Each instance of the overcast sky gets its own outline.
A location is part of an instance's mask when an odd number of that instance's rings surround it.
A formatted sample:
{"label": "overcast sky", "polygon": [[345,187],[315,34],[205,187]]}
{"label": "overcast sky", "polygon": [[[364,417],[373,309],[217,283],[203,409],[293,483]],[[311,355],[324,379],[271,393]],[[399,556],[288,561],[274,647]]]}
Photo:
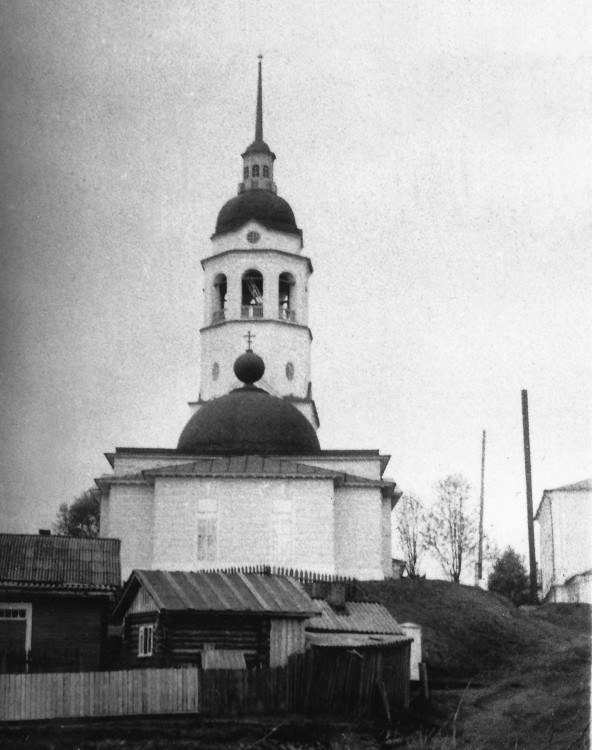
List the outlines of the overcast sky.
{"label": "overcast sky", "polygon": [[500,547],[512,544],[525,554],[527,537],[520,390],[529,392],[535,509],[544,490],[590,477],[590,365],[592,358],[590,289],[592,80],[589,2],[531,2],[254,1],[4,0],[0,1],[1,293],[2,306],[0,467],[1,531],[30,532],[50,525],[61,502],[69,502],[110,468],[102,454],[117,447],[174,447],[199,391],[199,329],[202,324],[201,258],[207,254],[219,207],[234,194],[242,172],[240,154],[254,136],[257,53],[264,53],[264,136],[277,156],[275,175],[279,193],[292,205],[315,270],[310,288],[314,394],[322,423],[319,435],[323,448],[377,448],[392,455],[387,474],[430,503],[435,481],[451,473],[465,473],[479,496],[481,430],[487,430],[485,527]]}

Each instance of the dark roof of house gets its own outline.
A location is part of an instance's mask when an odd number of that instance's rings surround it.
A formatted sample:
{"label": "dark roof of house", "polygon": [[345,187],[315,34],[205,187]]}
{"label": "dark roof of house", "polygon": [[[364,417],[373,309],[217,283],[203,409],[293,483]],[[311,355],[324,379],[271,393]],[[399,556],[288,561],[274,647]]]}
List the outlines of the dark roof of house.
{"label": "dark roof of house", "polygon": [[316,607],[297,580],[286,576],[215,572],[195,572],[151,570],[134,570],[126,583],[112,614],[116,622],[122,618],[141,586],[150,595],[158,611],[189,611],[231,614],[268,614],[301,617],[308,617],[316,615]]}
{"label": "dark roof of house", "polygon": [[307,622],[307,630],[328,632],[405,635],[397,623],[383,604],[368,602],[345,602],[343,611],[335,611],[328,602],[323,599],[314,599],[313,604],[322,617],[317,617]]}
{"label": "dark roof of house", "polygon": [[120,552],[120,543],[119,539],[95,538],[79,538],[60,536],[48,536],[17,534],[0,534],[0,586],[58,588],[112,590],[119,587],[121,583]]}

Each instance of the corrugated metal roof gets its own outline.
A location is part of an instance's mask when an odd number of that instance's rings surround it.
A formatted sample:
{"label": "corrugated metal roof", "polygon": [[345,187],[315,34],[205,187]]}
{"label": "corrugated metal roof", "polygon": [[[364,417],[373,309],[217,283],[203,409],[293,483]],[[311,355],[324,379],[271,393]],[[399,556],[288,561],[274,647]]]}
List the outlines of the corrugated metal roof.
{"label": "corrugated metal roof", "polygon": [[396,645],[412,642],[412,639],[404,635],[387,635],[348,633],[326,633],[310,632],[306,631],[306,641],[308,645],[320,647],[362,648],[367,647],[380,647]]}
{"label": "corrugated metal roof", "polygon": [[116,539],[97,538],[93,539],[68,537],[12,534],[0,534],[0,585],[16,586],[33,584],[37,587],[92,588],[115,588],[121,585],[120,552],[120,541]]}
{"label": "corrugated metal roof", "polygon": [[321,617],[312,619],[306,623],[306,630],[337,632],[388,634],[401,636],[402,632],[394,618],[382,604],[363,602],[345,602],[345,612],[336,612],[325,600],[315,599],[313,603],[317,611],[321,613]]}
{"label": "corrugated metal roof", "polygon": [[586,479],[570,485],[543,491],[546,493],[559,492],[567,492],[588,491],[592,490],[592,479]]}
{"label": "corrugated metal roof", "polygon": [[[216,573],[148,570],[134,570],[119,601],[125,606],[126,595],[134,586],[134,578],[147,590],[160,610],[182,611],[187,610],[207,612],[233,612],[266,613],[308,617],[315,613],[315,605],[297,580],[283,576],[220,572]],[[121,610],[119,602],[115,610]]]}
{"label": "corrugated metal roof", "polygon": [[307,464],[291,459],[276,458],[254,455],[228,456],[212,458],[201,458],[191,462],[171,465],[146,470],[142,473],[147,478],[162,476],[172,477],[179,476],[219,476],[230,477],[235,476],[246,477],[279,477],[332,479],[340,486],[374,486],[392,490],[395,482],[371,479]]}
{"label": "corrugated metal roof", "polygon": [[191,462],[149,469],[143,472],[146,477],[163,476],[284,476],[327,478],[333,478],[340,473],[302,463],[291,459],[273,458],[255,455],[244,455],[242,456],[227,456],[212,458],[201,458]]}

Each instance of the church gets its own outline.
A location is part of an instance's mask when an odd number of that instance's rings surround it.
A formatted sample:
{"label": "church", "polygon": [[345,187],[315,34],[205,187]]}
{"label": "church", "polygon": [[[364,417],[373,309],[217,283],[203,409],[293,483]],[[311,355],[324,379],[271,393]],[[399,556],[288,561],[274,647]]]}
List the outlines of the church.
{"label": "church", "polygon": [[390,457],[375,450],[322,450],[317,435],[319,420],[313,397],[311,374],[312,333],[308,325],[308,282],[313,270],[310,258],[303,254],[303,234],[287,201],[278,195],[274,175],[275,155],[264,140],[261,63],[259,59],[254,140],[242,154],[243,166],[237,195],[224,204],[218,215],[209,253],[203,260],[204,288],[200,393],[175,448],[119,448],[106,455],[113,472],[96,480],[101,500],[101,536],[120,538],[122,571],[125,578],[135,569],[171,571],[217,570],[262,565],[362,580],[380,580],[391,576],[391,513],[401,494],[394,481],[382,477]]}

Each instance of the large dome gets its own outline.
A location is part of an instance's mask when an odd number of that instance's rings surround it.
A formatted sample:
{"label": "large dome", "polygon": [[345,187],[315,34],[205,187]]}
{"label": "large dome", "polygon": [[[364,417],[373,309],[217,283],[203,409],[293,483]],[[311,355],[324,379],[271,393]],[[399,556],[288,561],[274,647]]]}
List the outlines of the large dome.
{"label": "large dome", "polygon": [[274,455],[310,455],[320,452],[320,446],[315,430],[302,413],[286,400],[271,395],[253,385],[247,385],[219,398],[207,402],[190,418],[181,435],[176,450],[191,454],[216,454],[239,455],[253,454]]}
{"label": "large dome", "polygon": [[302,232],[298,229],[293,211],[287,201],[270,191],[262,189],[252,189],[239,194],[227,202],[219,212],[217,220],[215,234],[219,234],[238,229],[251,219],[255,219],[268,228],[298,235]]}

